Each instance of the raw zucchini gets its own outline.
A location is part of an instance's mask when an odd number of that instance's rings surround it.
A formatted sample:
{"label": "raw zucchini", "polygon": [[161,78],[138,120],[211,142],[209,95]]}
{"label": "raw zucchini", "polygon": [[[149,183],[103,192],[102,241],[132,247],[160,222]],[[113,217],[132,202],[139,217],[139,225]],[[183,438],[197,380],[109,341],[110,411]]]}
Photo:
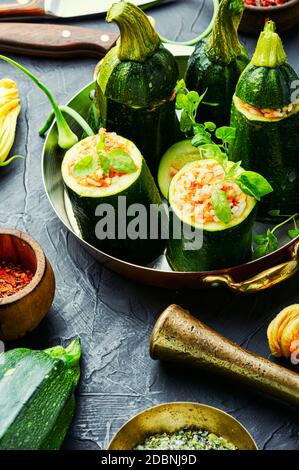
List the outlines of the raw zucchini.
{"label": "raw zucchini", "polygon": [[[165,247],[165,241],[161,239],[161,232],[158,238],[151,237],[151,222],[150,217],[152,212],[159,208],[160,212],[159,219],[161,224],[164,211],[160,195],[152,176],[141,154],[135,145],[128,140],[113,133],[105,133],[101,130],[103,136],[112,142],[113,148],[119,147],[121,150],[125,149],[134,162],[136,168],[133,172],[121,174],[115,181],[110,178],[105,180],[103,186],[85,185],[72,174],[73,162],[80,160],[84,155],[93,153],[97,145],[99,136],[88,137],[80,142],[67,152],[62,164],[62,174],[65,186],[73,208],[74,214],[81,232],[83,239],[91,245],[112,256],[141,265],[151,262],[161,255]],[[139,216],[137,206],[134,215],[127,214],[128,209],[137,204],[146,212],[145,224],[139,228],[140,237],[131,238],[127,231],[135,218]],[[107,210],[113,210],[113,218],[107,219]],[[99,236],[100,226],[103,234]],[[99,165],[96,171],[102,171]],[[109,181],[108,186],[105,181]]]}
{"label": "raw zucchini", "polygon": [[199,43],[189,60],[186,76],[186,84],[188,89],[195,90],[201,95],[207,90],[204,101],[205,102],[217,104],[217,106],[210,106],[202,103],[199,108],[197,117],[200,122],[209,121],[216,123],[217,127],[225,125],[229,125],[231,104],[236,85],[241,74],[249,62],[248,54],[239,41],[238,34],[238,27],[242,17],[244,8],[243,0],[222,0],[220,4],[212,33],[208,39]]}
{"label": "raw zucchini", "polygon": [[[293,87],[294,81],[298,79],[297,73],[286,63],[286,56],[280,38],[275,32],[275,26],[273,22],[268,22],[259,39],[256,51],[251,62],[240,78],[233,101],[231,125],[237,129],[235,141],[231,148],[231,159],[235,161],[241,160],[245,169],[252,170],[260,173],[267,179],[274,189],[273,193],[264,198],[259,207],[258,217],[262,220],[268,219],[270,210],[279,210],[284,214],[291,214],[297,212],[299,208],[299,167],[298,163],[299,147],[299,106],[294,104]],[[284,108],[291,106],[292,111],[284,115]],[[268,118],[276,114],[276,118]]]}
{"label": "raw zucchini", "polygon": [[175,144],[168,149],[162,158],[160,162],[158,173],[158,182],[160,190],[163,196],[168,200],[169,191],[169,187],[172,180],[176,173],[188,163],[198,160],[201,156],[199,147],[195,147],[191,144],[191,140],[185,140]]}
{"label": "raw zucchini", "polygon": [[0,357],[0,450],[57,450],[61,447],[75,412],[75,403],[74,392],[79,380],[80,374],[79,362],[81,351],[79,339],[76,339],[65,349],[60,346],[43,351],[35,351],[27,349],[17,349],[3,353]]}
{"label": "raw zucchini", "polygon": [[[208,271],[226,268],[241,264],[250,260],[252,255],[251,247],[252,243],[252,230],[255,218],[255,212],[256,202],[254,198],[243,194],[242,199],[243,209],[240,215],[234,217],[227,223],[215,220],[200,223],[196,220],[192,222],[188,215],[188,200],[184,197],[184,208],[180,207],[178,200],[181,194],[181,182],[183,178],[189,180],[192,176],[194,171],[203,168],[205,172],[211,171],[205,166],[216,161],[212,160],[202,160],[185,165],[172,180],[169,191],[170,215],[170,235],[167,250],[167,259],[172,269],[176,271],[189,272]],[[189,201],[192,207],[200,206],[198,201],[193,198]],[[198,178],[194,178],[194,184],[202,183]],[[239,168],[240,173],[245,170]]]}
{"label": "raw zucchini", "polygon": [[178,140],[179,127],[175,109],[175,88],[178,78],[178,67],[172,54],[162,45],[159,37],[145,14],[135,5],[125,2],[120,2],[113,5],[109,11],[107,18],[108,22],[116,22],[120,29],[121,36],[116,47],[110,50],[101,64],[97,80],[97,87],[93,109],[93,124],[96,120],[95,132],[101,127],[105,127],[109,131],[114,131],[134,142],[140,150],[154,176],[156,176],[160,159],[164,152],[174,143]]}

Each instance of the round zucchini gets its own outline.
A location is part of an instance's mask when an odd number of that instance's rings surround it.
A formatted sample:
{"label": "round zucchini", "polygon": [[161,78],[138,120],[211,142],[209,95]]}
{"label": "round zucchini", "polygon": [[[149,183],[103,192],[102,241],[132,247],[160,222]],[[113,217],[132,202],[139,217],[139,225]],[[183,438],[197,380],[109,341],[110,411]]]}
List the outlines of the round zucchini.
{"label": "round zucchini", "polygon": [[116,22],[120,29],[121,35],[116,47],[110,50],[102,62],[97,79],[97,88],[93,107],[97,115],[97,131],[99,127],[104,127],[109,131],[114,131],[134,142],[140,150],[153,174],[156,176],[160,159],[164,152],[174,143],[178,140],[179,130],[179,125],[175,110],[175,89],[179,74],[177,64],[172,54],[163,46],[148,17],[135,5],[125,2],[120,2],[113,5],[109,11],[107,18],[108,22]]}
{"label": "round zucchini", "polygon": [[206,91],[204,102],[216,104],[218,106],[212,106],[202,103],[199,107],[197,118],[200,122],[211,121],[215,123],[218,127],[229,124],[231,104],[236,85],[241,74],[249,62],[248,54],[239,41],[238,34],[238,27],[242,17],[244,9],[243,0],[222,0],[220,5],[211,36],[205,41],[201,41],[196,48],[189,60],[186,76],[186,84],[188,89],[197,91],[201,95]]}
{"label": "round zucchini", "polygon": [[[114,150],[118,148],[128,154],[134,163],[136,169],[128,173],[121,173],[115,178],[111,176],[111,169],[108,176],[100,176],[100,182],[88,184],[82,179],[74,176],[74,162],[78,162],[88,154],[93,154],[98,144],[99,136],[88,137],[70,149],[66,154],[62,164],[62,174],[65,186],[83,239],[91,245],[112,256],[141,265],[149,263],[161,255],[165,247],[165,241],[161,239],[161,233],[155,238],[151,238],[151,216],[154,210],[158,209],[157,216],[160,222],[165,221],[163,205],[159,193],[152,176],[141,154],[135,145],[128,140],[113,133],[107,133],[101,130],[100,135],[105,135]],[[102,175],[101,163],[99,163],[95,171],[94,176],[99,170]],[[137,217],[143,217],[139,225]],[[130,230],[134,231],[132,236]]]}
{"label": "round zucchini", "polygon": [[263,175],[269,182],[275,191],[264,198],[259,206],[258,217],[261,221],[271,219],[269,211],[280,210],[282,214],[293,214],[299,210],[299,168],[298,164],[299,146],[299,106],[294,98],[293,82],[299,78],[294,70],[286,63],[287,59],[280,39],[275,30],[275,23],[268,21],[259,39],[253,59],[240,78],[233,101],[231,120],[231,126],[236,127],[236,138],[230,150],[230,158],[234,161],[241,161],[245,169],[255,171]]}
{"label": "round zucchini", "polygon": [[[250,260],[252,255],[252,230],[255,218],[256,199],[242,193],[242,212],[232,217],[230,221],[225,223],[212,216],[210,212],[205,221],[191,220],[189,209],[193,210],[201,204],[197,196],[193,195],[188,204],[185,194],[181,194],[182,181],[190,182],[191,187],[203,183],[198,177],[194,177],[194,172],[203,169],[204,173],[211,171],[206,165],[218,163],[211,159],[198,161],[186,165],[172,180],[169,193],[170,211],[170,236],[167,249],[167,258],[171,268],[176,271],[189,272],[209,271],[226,268],[241,264]],[[185,204],[182,208],[179,201],[181,197]],[[201,191],[206,192],[205,184],[203,184]],[[213,186],[217,187],[220,185],[213,181]],[[239,175],[244,170],[240,168]],[[206,199],[208,205],[210,201]]]}
{"label": "round zucchini", "polygon": [[176,173],[188,163],[195,161],[201,158],[200,149],[192,145],[191,140],[185,140],[175,144],[168,149],[162,158],[160,162],[158,173],[158,182],[160,190],[163,196],[168,200],[169,191],[169,187],[172,180]]}

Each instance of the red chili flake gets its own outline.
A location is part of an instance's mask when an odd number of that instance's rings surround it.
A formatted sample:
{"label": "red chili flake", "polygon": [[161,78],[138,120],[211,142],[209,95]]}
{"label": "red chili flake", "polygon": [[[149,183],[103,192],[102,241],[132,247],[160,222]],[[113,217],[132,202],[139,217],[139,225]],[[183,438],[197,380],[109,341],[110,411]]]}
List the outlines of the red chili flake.
{"label": "red chili flake", "polygon": [[244,0],[245,5],[250,5],[260,7],[268,7],[277,6],[288,2],[290,0]]}
{"label": "red chili flake", "polygon": [[13,295],[17,293],[23,289],[32,281],[33,275],[31,271],[24,269],[21,265],[17,265],[9,261],[0,261],[0,299]]}

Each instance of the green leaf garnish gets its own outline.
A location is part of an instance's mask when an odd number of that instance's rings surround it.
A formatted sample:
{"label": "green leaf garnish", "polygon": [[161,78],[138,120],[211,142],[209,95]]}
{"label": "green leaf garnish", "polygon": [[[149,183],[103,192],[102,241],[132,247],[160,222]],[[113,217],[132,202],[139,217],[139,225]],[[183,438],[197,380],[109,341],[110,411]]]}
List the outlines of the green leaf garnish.
{"label": "green leaf garnish", "polygon": [[234,163],[229,169],[227,173],[226,172],[226,177],[227,179],[235,177],[241,165],[241,161]]}
{"label": "green leaf garnish", "polygon": [[274,232],[273,228],[272,230],[268,229],[266,235],[257,235],[254,237],[254,241],[258,246],[255,250],[253,254],[253,258],[256,259],[260,258],[272,252],[277,250],[278,246],[278,240],[274,233]]}
{"label": "green leaf garnish", "polygon": [[264,245],[268,240],[267,236],[261,235],[256,235],[253,237],[253,241],[258,245]]}
{"label": "green leaf garnish", "polygon": [[227,224],[231,221],[232,215],[230,206],[225,192],[217,189],[213,192],[212,197],[212,205],[215,212],[216,217],[222,222],[226,224]]}
{"label": "green leaf garnish", "polygon": [[236,135],[236,129],[232,127],[224,126],[217,129],[215,134],[218,139],[221,140],[222,140],[223,143],[230,144],[234,142]]}
{"label": "green leaf garnish", "polygon": [[109,157],[110,166],[116,171],[122,173],[134,173],[137,169],[137,167],[134,161],[130,155],[125,151],[120,149],[115,149],[117,150],[113,150],[107,154],[108,159]]}
{"label": "green leaf garnish", "polygon": [[108,157],[105,153],[101,152],[102,153],[98,152],[98,162],[105,176],[109,176],[111,166],[110,161]]}
{"label": "green leaf garnish", "polygon": [[245,171],[237,177],[235,181],[244,193],[253,197],[259,201],[264,196],[272,192],[273,192],[273,188],[263,176],[255,172],[249,171]]}
{"label": "green leaf garnish", "polygon": [[98,168],[98,163],[93,156],[87,156],[80,160],[74,167],[73,172],[73,176],[77,177],[90,175],[91,174],[95,172]]}
{"label": "green leaf garnish", "polygon": [[102,152],[102,151],[106,149],[105,140],[105,136],[106,135],[102,134],[100,136],[99,142],[97,143],[96,150],[98,154]]}
{"label": "green leaf garnish", "polygon": [[216,129],[216,124],[212,122],[205,122],[204,124],[204,128],[209,131],[212,132],[214,132]]}

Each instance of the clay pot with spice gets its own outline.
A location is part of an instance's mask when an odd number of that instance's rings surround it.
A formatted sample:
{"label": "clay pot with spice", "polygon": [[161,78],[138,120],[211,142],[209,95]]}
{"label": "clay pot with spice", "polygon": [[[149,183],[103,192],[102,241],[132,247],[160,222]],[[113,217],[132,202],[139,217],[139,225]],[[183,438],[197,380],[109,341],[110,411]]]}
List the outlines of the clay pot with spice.
{"label": "clay pot with spice", "polygon": [[24,233],[8,229],[0,229],[0,340],[6,341],[19,339],[35,329],[48,312],[52,304],[55,292],[55,280],[53,270],[42,249],[33,239]]}

